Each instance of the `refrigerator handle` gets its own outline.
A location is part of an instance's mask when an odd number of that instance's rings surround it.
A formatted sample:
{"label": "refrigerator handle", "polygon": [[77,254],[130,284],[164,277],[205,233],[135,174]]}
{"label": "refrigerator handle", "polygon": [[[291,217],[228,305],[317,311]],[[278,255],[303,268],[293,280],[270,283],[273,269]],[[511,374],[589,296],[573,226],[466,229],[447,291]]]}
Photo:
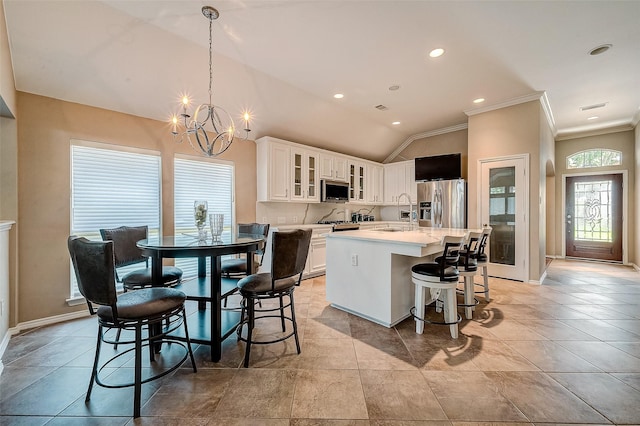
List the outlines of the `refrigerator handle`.
{"label": "refrigerator handle", "polygon": [[434,203],[436,204],[435,221],[437,227],[441,227],[442,225],[442,196],[441,189],[437,188],[435,192],[435,198],[436,202]]}

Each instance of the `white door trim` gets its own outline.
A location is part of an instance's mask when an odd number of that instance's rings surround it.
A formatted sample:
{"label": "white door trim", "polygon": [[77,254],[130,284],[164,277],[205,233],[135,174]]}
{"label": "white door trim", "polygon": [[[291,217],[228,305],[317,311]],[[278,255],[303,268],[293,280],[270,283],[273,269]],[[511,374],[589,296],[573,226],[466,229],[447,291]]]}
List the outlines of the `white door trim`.
{"label": "white door trim", "polygon": [[483,165],[487,163],[517,160],[522,160],[524,164],[524,177],[523,200],[524,218],[523,220],[525,232],[523,232],[524,243],[523,276],[523,282],[531,283],[529,272],[529,262],[530,252],[529,241],[530,237],[529,202],[530,185],[529,164],[529,153],[520,154],[498,157],[484,158],[478,160],[477,178],[477,209],[478,223],[483,224],[482,213],[482,199],[483,195],[482,188],[482,171]]}
{"label": "white door trim", "polygon": [[566,258],[566,181],[568,177],[603,175],[616,174],[622,174],[623,182],[622,194],[623,198],[622,213],[623,226],[622,231],[622,263],[625,265],[629,265],[628,256],[628,237],[628,220],[625,219],[628,217],[628,170],[601,170],[593,172],[582,172],[562,174],[562,196],[561,209],[562,213],[561,217],[562,229],[562,259]]}

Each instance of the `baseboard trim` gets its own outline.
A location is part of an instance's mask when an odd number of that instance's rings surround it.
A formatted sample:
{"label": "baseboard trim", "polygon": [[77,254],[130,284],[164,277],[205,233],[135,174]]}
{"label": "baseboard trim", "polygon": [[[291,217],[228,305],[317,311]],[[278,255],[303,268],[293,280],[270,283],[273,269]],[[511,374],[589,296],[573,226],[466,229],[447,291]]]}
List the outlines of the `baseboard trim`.
{"label": "baseboard trim", "polygon": [[640,266],[636,265],[638,264],[632,263],[631,266],[638,272],[640,272]]}
{"label": "baseboard trim", "polygon": [[74,312],[25,322],[19,323],[14,327],[8,329],[0,343],[0,375],[4,368],[2,362],[2,358],[7,347],[11,337],[29,329],[53,324],[70,320],[86,317],[90,315],[88,310],[83,310]]}
{"label": "baseboard trim", "polygon": [[543,282],[547,275],[546,269],[543,274],[541,276],[539,280],[529,280],[528,283],[531,284],[538,285],[542,285]]}

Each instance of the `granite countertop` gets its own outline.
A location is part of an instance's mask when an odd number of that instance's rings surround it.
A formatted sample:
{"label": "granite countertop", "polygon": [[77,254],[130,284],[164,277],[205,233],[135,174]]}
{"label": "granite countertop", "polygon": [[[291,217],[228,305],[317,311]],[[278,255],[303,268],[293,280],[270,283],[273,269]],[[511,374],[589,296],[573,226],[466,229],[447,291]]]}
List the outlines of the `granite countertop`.
{"label": "granite countertop", "polygon": [[367,230],[347,231],[336,233],[331,233],[326,236],[329,238],[337,238],[363,240],[374,242],[405,244],[424,246],[436,243],[440,243],[444,237],[449,235],[456,236],[465,236],[471,231],[479,231],[474,229],[442,228],[430,228],[424,227],[408,231],[404,231],[398,228],[390,227],[395,231],[389,231],[384,229],[376,230]]}
{"label": "granite countertop", "polygon": [[[275,224],[271,224],[270,227],[275,229],[276,228],[280,230],[297,229],[306,229],[327,228],[331,228],[333,224],[283,224],[279,225]],[[408,222],[388,221],[366,221],[364,222],[359,222],[359,224],[364,226],[367,225],[381,226],[385,225],[394,226],[408,225]]]}

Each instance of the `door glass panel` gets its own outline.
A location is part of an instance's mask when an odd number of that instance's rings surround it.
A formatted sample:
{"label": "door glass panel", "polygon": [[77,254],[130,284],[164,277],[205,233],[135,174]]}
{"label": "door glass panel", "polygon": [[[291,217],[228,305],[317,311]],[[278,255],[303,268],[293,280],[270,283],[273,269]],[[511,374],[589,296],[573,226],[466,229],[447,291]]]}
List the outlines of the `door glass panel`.
{"label": "door glass panel", "polygon": [[574,195],[575,199],[574,210],[574,239],[586,241],[600,241],[613,242],[612,223],[612,181],[608,180],[603,181],[587,182],[576,182],[574,188]]}
{"label": "door glass panel", "polygon": [[515,199],[516,195],[515,190],[515,167],[506,167],[502,168],[492,168],[489,172],[489,217],[490,225],[493,229],[490,241],[490,262],[508,265],[515,265]]}

